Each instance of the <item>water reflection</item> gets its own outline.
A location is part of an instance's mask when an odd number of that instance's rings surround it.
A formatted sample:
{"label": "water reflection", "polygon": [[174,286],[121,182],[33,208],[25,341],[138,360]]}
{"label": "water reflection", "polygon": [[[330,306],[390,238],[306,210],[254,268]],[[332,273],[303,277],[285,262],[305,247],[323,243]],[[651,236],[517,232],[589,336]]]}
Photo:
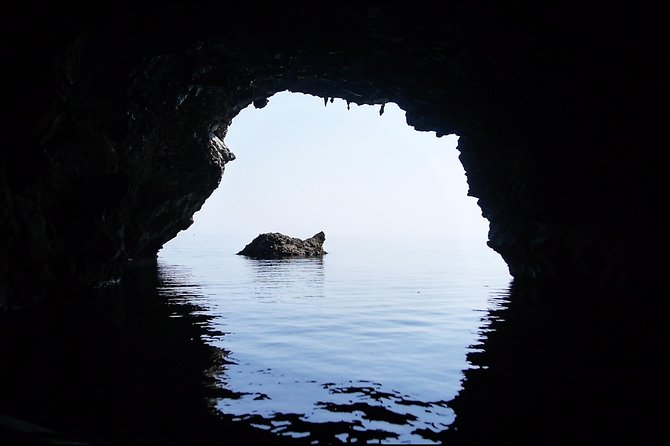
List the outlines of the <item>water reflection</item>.
{"label": "water reflection", "polygon": [[609,290],[596,289],[590,282],[568,282],[550,287],[535,284],[513,283],[509,296],[499,307],[491,310],[486,317],[489,322],[482,344],[468,355],[468,359],[475,367],[466,370],[463,389],[451,403],[457,415],[454,425],[438,437],[447,444],[664,444],[667,436],[667,405],[670,398],[670,368],[663,352],[670,340],[670,331],[667,327],[668,302],[663,293],[658,293],[654,284],[638,283],[636,288]]}
{"label": "water reflection", "polygon": [[[214,409],[215,398],[232,395],[217,385],[216,379],[226,364],[226,352],[204,342],[203,338],[219,336],[208,329],[209,316],[202,312],[196,288],[184,288],[185,294],[175,295],[166,301],[160,292],[162,281],[154,264],[129,270],[120,289],[109,289],[78,295],[73,293],[48,306],[0,314],[0,415],[4,416],[0,425],[0,443],[38,443],[62,439],[97,444],[187,444],[226,439],[252,444],[264,438],[263,433],[221,418]],[[45,427],[58,433],[58,437],[44,438],[35,428],[24,431],[4,422],[9,417]]]}
{"label": "water reflection", "polygon": [[324,273],[324,262],[322,258],[275,259],[270,260],[242,257],[245,265],[251,272],[253,286],[250,287],[257,298],[274,300],[288,298],[314,298],[323,297]]}
{"label": "water reflection", "polygon": [[[406,280],[417,280],[410,275],[387,276],[381,281],[368,271],[364,276],[349,274],[352,281],[363,279],[365,287],[340,280],[328,284],[323,259],[262,260],[238,257],[247,271],[248,281],[236,278],[233,286],[228,287],[216,277],[205,275],[200,279],[218,284],[209,301],[212,326],[227,334],[207,341],[232,350],[226,355],[227,365],[216,378],[218,387],[226,391],[216,401],[216,409],[232,420],[289,441],[330,444],[344,442],[439,443],[439,435],[449,428],[455,416],[447,401],[454,393],[443,383],[458,380],[458,371],[467,366],[458,353],[450,353],[451,343],[457,343],[466,319],[460,303],[444,305],[444,297],[436,309],[448,312],[444,317],[454,324],[446,338],[424,334],[449,327],[440,315],[429,313],[435,302],[441,299],[439,290],[432,290],[423,283],[424,293],[418,297],[413,285],[408,288]],[[180,299],[191,294],[194,288],[193,278],[166,263],[160,267],[163,280],[160,290],[167,298]],[[423,359],[447,357],[453,364],[428,364]],[[384,383],[356,377],[376,375],[387,377]],[[416,320],[419,302],[425,303],[427,314]],[[323,381],[328,376],[352,378],[348,380]],[[366,354],[364,344],[370,341],[376,346]],[[407,340],[415,338],[414,351],[408,350]],[[441,343],[424,345],[432,339]],[[254,305],[254,300],[264,303],[261,307]],[[398,349],[384,347],[389,342]],[[385,307],[379,307],[380,294]],[[494,295],[492,300],[501,300],[502,296]],[[411,389],[410,394],[397,388]],[[317,298],[323,302],[313,302],[310,298]],[[339,336],[329,340],[332,332]]]}
{"label": "water reflection", "polygon": [[[197,272],[180,265],[160,263],[129,269],[121,287],[72,297],[51,307],[4,315],[0,321],[0,354],[3,360],[0,380],[0,413],[56,430],[63,437],[87,443],[261,443],[332,444],[341,442],[438,443],[456,417],[446,398],[454,393],[447,386],[417,394],[414,390],[427,386],[421,383],[430,367],[422,358],[439,355],[449,344],[428,346],[428,351],[400,350],[408,359],[382,350],[389,338],[393,344],[416,335],[416,326],[438,328],[433,315],[417,324],[399,325],[384,316],[376,316],[383,308],[361,314],[359,307],[353,307],[358,319],[349,322],[362,328],[352,333],[375,341],[371,354],[387,377],[389,371],[402,371],[389,382],[361,379],[360,376],[375,376],[375,369],[364,369],[359,363],[338,359],[338,348],[345,352],[352,347],[348,343],[325,352],[321,339],[310,339],[310,332],[322,336],[330,329],[308,311],[295,333],[283,333],[287,338],[274,340],[281,343],[306,342],[297,346],[304,358],[292,358],[303,374],[282,368],[284,355],[294,355],[293,350],[273,352],[273,345],[261,351],[262,357],[251,360],[242,347],[230,348],[239,334],[228,321],[226,307],[235,307],[233,292],[218,287],[214,297]],[[245,261],[245,267],[252,272],[252,284],[242,291],[255,290],[254,302],[264,295],[290,307],[277,307],[262,316],[252,330],[269,343],[274,335],[262,330],[267,321],[289,316],[276,313],[276,308],[309,308],[315,312],[325,308],[326,317],[337,317],[337,310],[360,302],[356,295],[346,302],[335,298],[339,294],[329,291],[323,261]],[[465,365],[456,360],[432,368],[441,372],[431,383],[442,383],[456,378],[453,373]],[[323,370],[352,378],[328,381],[310,378],[325,376]],[[412,300],[418,298],[414,290],[403,305],[418,305]],[[341,289],[342,295],[351,295],[350,287]],[[0,439],[11,438],[0,428]],[[432,299],[425,288],[422,299]],[[462,321],[450,328],[457,333]],[[396,336],[390,328],[403,330]],[[305,347],[314,343],[314,353]],[[317,324],[320,331],[308,331]],[[387,333],[387,339],[380,339],[380,333]]]}
{"label": "water reflection", "polygon": [[279,435],[295,438],[307,438],[330,444],[345,441],[389,440],[406,443],[427,443],[436,434],[446,429],[453,420],[453,412],[448,406],[446,401],[420,401],[399,392],[387,392],[382,389],[382,384],[362,381],[343,384],[328,383],[320,384],[315,381],[299,382],[293,381],[291,389],[301,388],[297,393],[306,393],[296,397],[315,401],[310,412],[300,412],[276,411],[282,404],[273,403],[266,393],[245,394],[246,403],[238,401],[219,400],[218,407],[224,413],[237,413],[235,420],[247,422],[258,428],[267,430]]}
{"label": "water reflection", "polygon": [[[448,444],[627,443],[642,444],[658,442],[665,430],[668,387],[669,370],[663,354],[668,341],[667,310],[658,294],[641,290],[601,295],[585,286],[542,289],[515,284],[508,295],[500,290],[489,295],[490,311],[481,312],[480,342],[469,347],[463,387],[454,399],[439,397],[450,392],[435,391],[435,398],[413,396],[381,381],[360,379],[325,381],[284,373],[279,362],[269,368],[239,361],[237,352],[224,348],[235,333],[226,333],[220,301],[212,300],[192,270],[172,265],[151,266],[128,272],[122,288],[72,296],[44,308],[0,314],[0,443],[48,441],[36,430],[18,433],[9,426],[12,417],[58,431],[59,437],[89,443],[163,443],[329,444],[343,442],[443,442]],[[248,264],[259,277],[277,273],[285,264]],[[319,283],[325,276],[316,263],[304,280]],[[415,380],[418,385],[424,363],[418,363]],[[395,357],[387,367],[394,368],[403,358]],[[351,377],[359,371],[349,365]]]}

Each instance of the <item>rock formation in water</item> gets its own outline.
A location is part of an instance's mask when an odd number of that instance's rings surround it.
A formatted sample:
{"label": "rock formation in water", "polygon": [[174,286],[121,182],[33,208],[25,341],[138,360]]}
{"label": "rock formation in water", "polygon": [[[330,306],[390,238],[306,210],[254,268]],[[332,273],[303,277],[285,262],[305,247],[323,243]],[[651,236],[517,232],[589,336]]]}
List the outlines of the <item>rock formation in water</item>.
{"label": "rock formation in water", "polygon": [[303,257],[320,257],[327,253],[323,249],[323,244],[325,240],[325,236],[324,232],[319,232],[310,238],[303,240],[285,235],[280,233],[267,233],[261,234],[257,237],[242,250],[236,254],[262,259],[273,259]]}

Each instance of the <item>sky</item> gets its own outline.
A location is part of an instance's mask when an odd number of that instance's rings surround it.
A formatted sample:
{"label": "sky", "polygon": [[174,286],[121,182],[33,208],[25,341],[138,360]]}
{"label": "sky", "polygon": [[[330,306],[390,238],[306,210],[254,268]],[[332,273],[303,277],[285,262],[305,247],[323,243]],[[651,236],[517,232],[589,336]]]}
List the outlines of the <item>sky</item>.
{"label": "sky", "polygon": [[279,232],[303,239],[323,230],[327,237],[370,236],[386,237],[417,236],[487,240],[488,222],[482,216],[475,198],[466,196],[468,188],[464,170],[458,158],[457,135],[449,135],[437,138],[434,132],[418,132],[406,124],[405,112],[393,103],[385,104],[383,116],[379,114],[380,106],[351,104],[349,111],[345,101],[337,99],[325,106],[323,98],[297,93],[282,92],[271,97],[267,106],[261,109],[250,106],[234,118],[224,141],[237,158],[227,164],[219,187],[194,216],[194,223],[186,232],[237,236],[249,241],[263,232]]}

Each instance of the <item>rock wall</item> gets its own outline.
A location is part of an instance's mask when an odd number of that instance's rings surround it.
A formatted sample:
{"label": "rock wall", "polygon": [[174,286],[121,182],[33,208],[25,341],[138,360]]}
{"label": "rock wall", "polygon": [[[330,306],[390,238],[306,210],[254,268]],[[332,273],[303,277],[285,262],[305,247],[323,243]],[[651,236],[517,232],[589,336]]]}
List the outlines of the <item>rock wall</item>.
{"label": "rock wall", "polygon": [[273,93],[288,90],[364,104],[396,103],[407,112],[407,122],[418,130],[460,135],[459,148],[470,187],[490,225],[490,246],[502,255],[516,279],[548,282],[584,279],[606,286],[627,284],[659,274],[668,233],[666,219],[655,211],[666,187],[657,139],[663,124],[652,105],[663,100],[664,71],[660,65],[661,15],[645,8],[584,10],[550,5],[438,3],[176,3],[140,6],[12,6],[2,33],[6,93],[0,168],[0,301],[4,306],[39,300],[76,286],[95,286],[117,279],[124,263],[153,257],[163,244],[191,223],[191,218],[219,183],[224,165],[235,157],[222,142],[231,119],[249,103],[262,107]]}

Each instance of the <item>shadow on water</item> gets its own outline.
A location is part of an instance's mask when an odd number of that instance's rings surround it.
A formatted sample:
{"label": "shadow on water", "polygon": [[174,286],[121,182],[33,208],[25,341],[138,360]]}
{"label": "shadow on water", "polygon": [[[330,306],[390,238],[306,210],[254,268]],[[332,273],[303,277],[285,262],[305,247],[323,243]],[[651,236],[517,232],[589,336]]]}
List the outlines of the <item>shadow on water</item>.
{"label": "shadow on water", "polygon": [[[227,389],[222,381],[229,354],[206,340],[225,335],[211,331],[209,314],[201,304],[197,285],[186,283],[179,289],[170,284],[170,270],[160,272],[155,264],[130,270],[120,289],[103,290],[46,308],[16,311],[0,315],[0,443],[11,443],[16,440],[48,443],[53,435],[20,423],[25,421],[57,431],[62,438],[93,444],[199,443],[218,444],[260,443],[323,444],[346,442],[393,442],[398,438],[393,429],[378,426],[411,425],[415,436],[444,444],[649,443],[663,441],[668,396],[666,355],[668,336],[667,312],[659,310],[660,295],[644,290],[616,295],[600,295],[583,287],[544,289],[514,283],[508,295],[492,297],[493,309],[482,318],[482,345],[473,345],[467,358],[473,367],[464,371],[464,387],[453,401],[416,401],[405,395],[386,391],[376,382],[316,383],[326,396],[315,405],[320,412],[333,415],[315,420],[298,413],[224,415],[219,408],[220,403],[250,396]],[[454,410],[456,419],[450,426],[416,422],[420,416]],[[255,264],[259,275],[274,274],[278,265]],[[258,393],[253,400],[268,398]]]}
{"label": "shadow on water", "polygon": [[550,288],[513,283],[509,298],[503,307],[489,312],[490,325],[482,345],[467,356],[475,367],[465,371],[464,387],[450,405],[457,413],[456,419],[448,431],[437,437],[446,444],[667,444],[667,422],[670,372],[666,357],[669,337],[668,302],[652,283],[634,289],[605,292],[595,290],[583,283]]}
{"label": "shadow on water", "polygon": [[[0,315],[0,443],[51,443],[60,438],[92,444],[144,444],[243,443],[254,444],[269,438],[267,433],[236,423],[217,414],[213,407],[216,398],[233,396],[228,391],[216,387],[214,378],[226,364],[226,352],[204,343],[202,338],[215,335],[207,330],[207,316],[199,315],[198,296],[192,289],[187,299],[166,299],[157,293],[161,279],[157,274],[156,263],[129,269],[121,288],[101,290],[82,296],[70,296],[68,302],[37,309],[18,310]],[[58,438],[32,424],[58,432]]]}
{"label": "shadow on water", "polygon": [[[358,381],[357,385],[343,386],[327,383],[319,385],[328,393],[327,397],[332,401],[318,401],[315,405],[316,412],[321,412],[321,417],[316,417],[314,412],[310,414],[300,413],[247,414],[234,418],[249,423],[255,427],[272,432],[276,435],[304,440],[312,444],[367,443],[371,442],[406,443],[436,443],[435,432],[429,428],[416,427],[420,418],[424,419],[422,425],[438,426],[440,421],[426,422],[426,415],[433,413],[433,419],[440,419],[444,416],[439,412],[449,411],[447,401],[419,401],[397,392],[385,392],[379,389],[382,384]],[[403,439],[391,425],[402,427],[409,427],[414,440],[408,441],[405,434]],[[323,413],[331,413],[330,420],[324,420]],[[331,400],[338,400],[337,396],[341,396],[340,403]]]}

